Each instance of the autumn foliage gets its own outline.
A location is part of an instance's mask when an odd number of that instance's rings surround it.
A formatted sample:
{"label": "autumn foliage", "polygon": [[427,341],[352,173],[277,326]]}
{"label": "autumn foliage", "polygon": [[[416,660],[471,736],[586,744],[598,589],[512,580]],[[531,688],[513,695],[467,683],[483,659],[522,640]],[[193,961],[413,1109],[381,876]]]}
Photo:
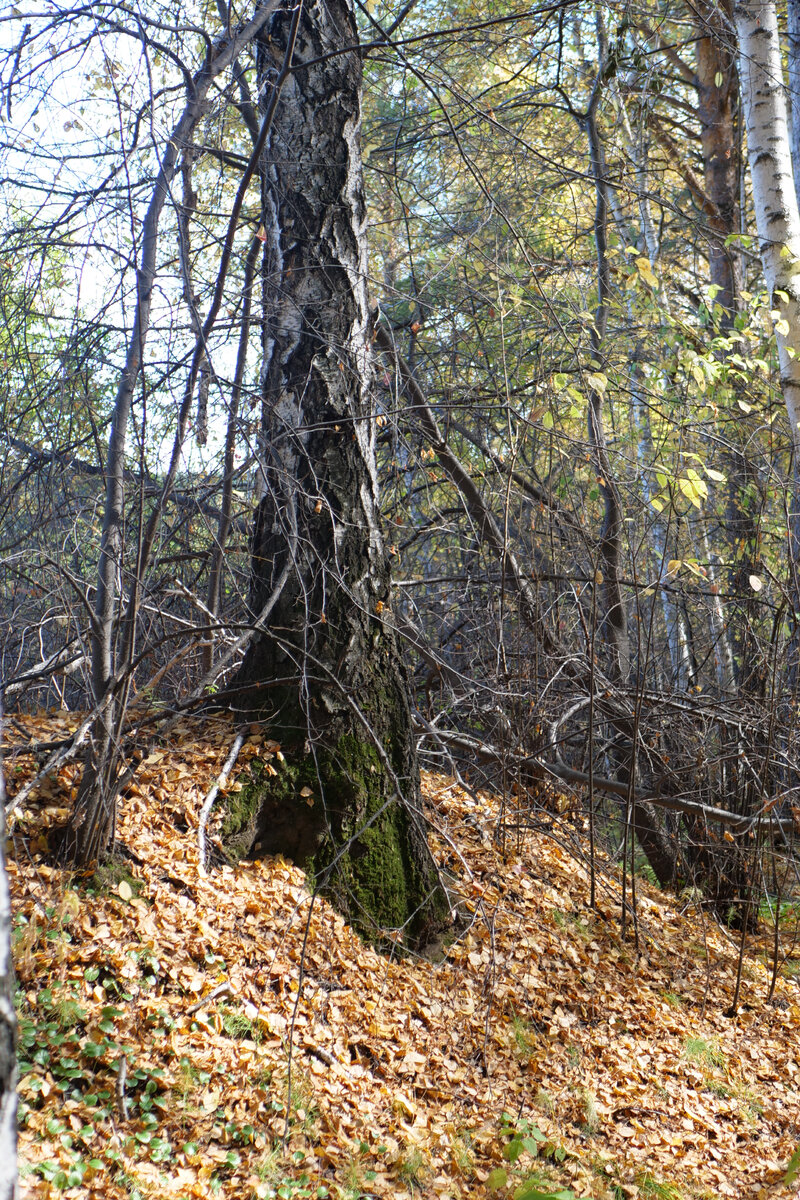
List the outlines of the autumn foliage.
{"label": "autumn foliage", "polygon": [[[10,874],[14,899],[21,1038],[21,1149],[25,1195],[127,1197],[427,1197],[760,1197],[790,1195],[784,1175],[798,1139],[800,1115],[800,1004],[795,943],[781,944],[781,978],[768,1005],[769,976],[755,939],[745,958],[741,1011],[729,1018],[738,942],[701,910],[692,894],[675,901],[637,880],[638,955],[631,917],[621,938],[619,877],[611,866],[601,875],[596,912],[588,908],[588,882],[579,830],[532,831],[523,810],[488,794],[471,795],[445,777],[425,775],[422,789],[434,831],[432,843],[457,915],[453,936],[421,958],[382,955],[361,942],[324,900],[311,897],[302,871],[279,858],[199,870],[196,832],[200,807],[234,740],[230,723],[186,721],[144,759],[120,813],[118,857],[94,877],[71,874],[52,865],[48,832],[62,822],[70,802],[71,766],[34,795],[14,829]],[[12,795],[36,768],[26,745],[66,734],[71,716],[14,718],[6,767]],[[246,744],[242,758],[266,752],[258,734]]]}

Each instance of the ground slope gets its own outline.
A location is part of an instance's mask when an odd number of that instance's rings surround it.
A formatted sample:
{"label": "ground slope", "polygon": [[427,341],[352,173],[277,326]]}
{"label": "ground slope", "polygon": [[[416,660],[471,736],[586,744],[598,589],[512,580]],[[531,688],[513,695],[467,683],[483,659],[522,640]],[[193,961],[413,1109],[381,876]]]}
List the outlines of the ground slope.
{"label": "ground slope", "polygon": [[[525,831],[519,807],[489,796],[472,797],[444,777],[424,777],[437,859],[456,883],[464,926],[439,962],[388,958],[363,945],[323,900],[311,900],[301,870],[278,858],[199,872],[196,829],[203,798],[226,757],[235,732],[227,722],[185,723],[144,759],[121,813],[118,834],[130,856],[95,879],[73,876],[51,865],[46,830],[63,819],[75,780],[69,766],[35,795],[16,824],[10,871],[15,910],[23,1061],[21,1085],[24,1194],[120,1197],[406,1197],[512,1196],[525,1180],[545,1195],[567,1190],[577,1197],[763,1197],[794,1194],[781,1182],[800,1135],[800,992],[789,960],[768,1005],[769,974],[754,951],[745,958],[742,1006],[735,1019],[723,1015],[732,1001],[736,943],[693,906],[638,883],[638,947],[620,932],[619,880],[611,872],[600,880],[597,912],[588,910],[588,877],[569,831]],[[61,735],[78,720],[44,715],[14,721],[6,768],[12,795],[34,768],[24,746]],[[255,735],[242,752],[282,768],[280,751]]]}

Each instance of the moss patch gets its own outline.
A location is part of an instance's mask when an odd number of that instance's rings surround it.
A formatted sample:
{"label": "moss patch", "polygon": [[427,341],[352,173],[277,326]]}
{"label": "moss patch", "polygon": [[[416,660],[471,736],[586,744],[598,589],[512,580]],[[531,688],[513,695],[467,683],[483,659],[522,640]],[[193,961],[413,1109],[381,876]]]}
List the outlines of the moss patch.
{"label": "moss patch", "polygon": [[340,736],[334,748],[289,757],[272,776],[257,759],[240,781],[242,790],[228,794],[222,834],[227,855],[232,859],[253,855],[281,854],[302,866],[359,932],[372,941],[386,940],[386,930],[403,929],[410,942],[416,942],[431,918],[427,904],[429,888],[412,849],[414,833],[408,811],[395,798],[395,788],[374,745],[350,733]]}

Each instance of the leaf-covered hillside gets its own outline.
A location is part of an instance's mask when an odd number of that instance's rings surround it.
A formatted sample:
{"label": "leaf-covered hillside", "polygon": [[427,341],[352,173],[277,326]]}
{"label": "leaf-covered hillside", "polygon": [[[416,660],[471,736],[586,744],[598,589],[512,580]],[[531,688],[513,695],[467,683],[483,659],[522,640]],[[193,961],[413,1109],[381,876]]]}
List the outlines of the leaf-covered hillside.
{"label": "leaf-covered hillside", "polygon": [[[800,994],[788,945],[773,1002],[766,1004],[770,978],[754,945],[745,959],[741,1011],[729,1018],[738,951],[737,941],[703,915],[691,896],[676,901],[638,881],[638,956],[630,923],[621,938],[619,881],[613,870],[600,878],[597,912],[590,911],[580,844],[568,830],[526,831],[524,811],[485,794],[475,799],[445,777],[423,779],[437,859],[453,883],[462,922],[455,940],[421,959],[390,959],[364,945],[322,899],[311,899],[302,871],[278,858],[199,872],[196,840],[199,809],[234,740],[231,725],[185,722],[170,745],[149,754],[121,810],[118,837],[127,854],[93,878],[71,875],[51,865],[46,830],[63,820],[72,781],[68,769],[24,810],[14,832],[12,865],[22,1038],[21,1137],[25,1195],[36,1196],[295,1198],[546,1196],[700,1198],[789,1196],[783,1177],[800,1135]],[[70,717],[15,718],[7,767],[12,795],[34,768],[25,741],[59,737]],[[264,753],[256,735],[243,754]]]}

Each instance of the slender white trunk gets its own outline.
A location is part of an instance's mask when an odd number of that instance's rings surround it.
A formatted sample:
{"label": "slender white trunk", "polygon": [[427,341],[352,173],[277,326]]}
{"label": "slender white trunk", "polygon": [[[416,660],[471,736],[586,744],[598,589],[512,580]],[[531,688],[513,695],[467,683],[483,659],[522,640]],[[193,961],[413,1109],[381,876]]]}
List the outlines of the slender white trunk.
{"label": "slender white trunk", "polygon": [[[791,151],[775,2],[748,0],[737,4],[734,13],[739,42],[742,103],[746,122],[750,171],[762,265],[773,308],[779,315],[775,328],[779,355],[782,391],[789,418],[795,461],[800,443],[800,212],[793,178]],[[796,495],[790,508],[796,522]]]}
{"label": "slender white trunk", "polygon": [[[680,603],[675,603],[663,585],[670,556],[667,551],[666,531],[662,519],[657,515],[653,518],[650,533],[654,561],[659,566],[659,592],[672,670],[671,685],[683,688],[695,682],[690,633]],[[619,119],[628,153],[635,168],[640,226],[639,249],[643,241],[652,271],[657,273],[660,245],[649,199],[648,152],[644,140],[644,121],[636,136],[631,125],[625,102],[615,82],[611,82],[610,91]],[[651,470],[657,456],[653,442],[648,407],[645,399],[640,366],[632,359],[629,373],[631,393],[633,399],[632,414],[636,436],[637,458],[643,495],[648,508],[652,497]],[[626,227],[622,216],[615,211],[616,190],[611,187],[609,197],[620,237],[627,243]],[[669,299],[662,287],[659,294],[659,304],[665,313],[669,314]],[[632,296],[627,295],[628,318],[634,323]]]}
{"label": "slender white trunk", "polygon": [[[0,1200],[12,1200],[17,1194],[17,1150],[16,1041],[17,1025],[14,1004],[14,972],[11,954],[11,906],[5,862],[6,828],[6,797],[2,764],[0,760]],[[0,741],[2,738],[2,709],[0,705]]]}
{"label": "slender white trunk", "polygon": [[791,151],[796,194],[800,206],[800,0],[787,0],[787,16],[788,48],[787,60],[791,123]]}

